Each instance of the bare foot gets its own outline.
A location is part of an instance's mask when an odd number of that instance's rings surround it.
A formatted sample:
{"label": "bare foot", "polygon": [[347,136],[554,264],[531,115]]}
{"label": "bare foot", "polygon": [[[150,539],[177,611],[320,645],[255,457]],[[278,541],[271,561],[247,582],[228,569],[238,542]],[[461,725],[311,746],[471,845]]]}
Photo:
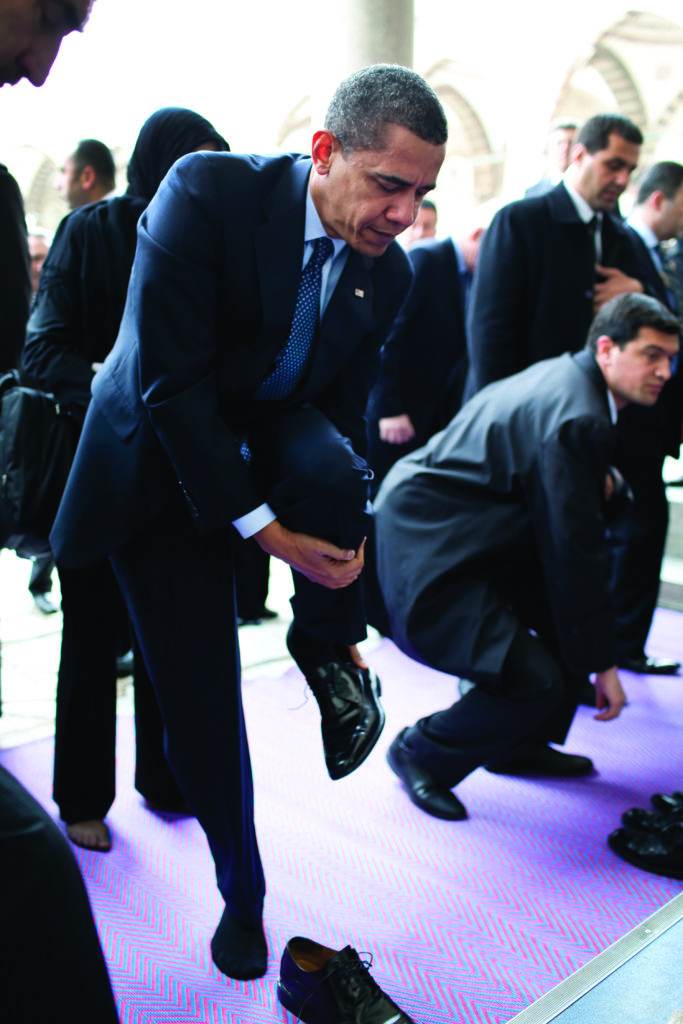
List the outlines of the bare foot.
{"label": "bare foot", "polygon": [[111,848],[111,834],[106,824],[102,820],[93,819],[67,825],[66,830],[68,836],[75,845],[88,849],[107,853]]}

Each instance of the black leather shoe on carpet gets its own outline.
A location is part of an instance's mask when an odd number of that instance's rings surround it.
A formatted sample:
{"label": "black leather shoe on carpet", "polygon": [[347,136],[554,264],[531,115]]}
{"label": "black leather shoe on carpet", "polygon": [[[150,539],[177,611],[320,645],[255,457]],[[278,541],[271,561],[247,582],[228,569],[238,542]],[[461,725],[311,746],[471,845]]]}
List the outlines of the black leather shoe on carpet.
{"label": "black leather shoe on carpet", "polygon": [[306,659],[298,657],[296,634],[290,629],[287,638],[288,649],[304,674],[321,712],[321,730],[327,770],[332,780],[338,780],[350,774],[363,763],[374,747],[384,727],[385,713],[380,701],[381,685],[377,675],[367,669],[362,669],[349,660],[335,660],[313,667]]}
{"label": "black leather shoe on carpet", "polygon": [[263,976],[267,969],[267,946],[261,922],[251,925],[244,924],[231,915],[226,907],[211,942],[211,949],[213,961],[220,971],[227,976],[241,980],[255,979]]}
{"label": "black leather shoe on carpet", "polygon": [[466,808],[452,791],[447,787],[438,783],[429,772],[418,765],[416,757],[406,740],[407,729],[403,729],[396,737],[389,748],[387,758],[389,765],[402,782],[411,801],[419,808],[432,816],[446,820],[462,820],[468,817]]}
{"label": "black leather shoe on carpet", "polygon": [[488,771],[497,774],[522,775],[537,775],[549,777],[577,777],[587,775],[594,771],[594,764],[588,757],[561,752],[548,745],[541,744],[518,749],[515,753],[503,761],[485,765]]}
{"label": "black leather shoe on carpet", "polygon": [[55,613],[59,610],[47,593],[37,593],[32,595],[35,606],[43,615],[50,615]]}
{"label": "black leather shoe on carpet", "polygon": [[659,831],[677,822],[683,822],[683,805],[668,811],[648,811],[641,808],[633,808],[623,813],[621,819],[623,826],[634,831]]}
{"label": "black leather shoe on carpet", "polygon": [[370,962],[361,960],[357,952],[348,946],[338,952],[306,938],[297,937],[290,939],[282,955],[277,992],[279,1002],[305,1024],[415,1024],[414,1020],[398,1007],[380,988],[369,973]]}
{"label": "black leather shoe on carpet", "polygon": [[609,847],[626,861],[646,871],[671,878],[683,880],[683,823],[678,822],[663,829],[651,832],[638,832],[622,828],[612,832],[608,839]]}
{"label": "black leather shoe on carpet", "polygon": [[644,654],[637,658],[630,658],[622,659],[619,664],[620,668],[639,674],[662,675],[677,675],[680,668],[680,663],[670,659],[654,658]]}
{"label": "black leather shoe on carpet", "polygon": [[658,810],[665,811],[669,811],[683,807],[683,791],[675,791],[670,794],[655,794],[651,797],[651,801],[654,807]]}

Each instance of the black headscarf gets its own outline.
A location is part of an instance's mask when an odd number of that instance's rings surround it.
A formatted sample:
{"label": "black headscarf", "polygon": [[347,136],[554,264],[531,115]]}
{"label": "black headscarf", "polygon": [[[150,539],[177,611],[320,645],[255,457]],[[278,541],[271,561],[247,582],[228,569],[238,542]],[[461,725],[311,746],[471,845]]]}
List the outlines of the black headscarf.
{"label": "black headscarf", "polygon": [[214,142],[221,151],[229,151],[230,147],[226,140],[220,136],[210,122],[195,112],[184,108],[169,107],[158,110],[147,119],[140,131],[127,169],[128,185],[127,194],[151,201],[161,182],[176,160],[189,153],[205,142]]}

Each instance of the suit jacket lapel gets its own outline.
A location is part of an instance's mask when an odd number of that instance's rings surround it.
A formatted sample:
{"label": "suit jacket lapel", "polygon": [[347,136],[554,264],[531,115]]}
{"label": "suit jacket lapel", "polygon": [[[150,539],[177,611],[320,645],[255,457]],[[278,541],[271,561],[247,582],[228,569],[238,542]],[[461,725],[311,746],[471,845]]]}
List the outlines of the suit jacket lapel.
{"label": "suit jacket lapel", "polygon": [[304,389],[318,391],[346,360],[361,338],[371,331],[374,322],[373,313],[373,283],[371,273],[373,260],[350,250],[344,269],[325,311],[319,330]]}
{"label": "suit jacket lapel", "polygon": [[295,162],[263,205],[267,219],[257,230],[255,237],[256,259],[261,294],[264,332],[269,336],[282,333],[281,345],[287,340],[295,306],[303,258],[306,189],[311,165],[310,160],[300,160]]}

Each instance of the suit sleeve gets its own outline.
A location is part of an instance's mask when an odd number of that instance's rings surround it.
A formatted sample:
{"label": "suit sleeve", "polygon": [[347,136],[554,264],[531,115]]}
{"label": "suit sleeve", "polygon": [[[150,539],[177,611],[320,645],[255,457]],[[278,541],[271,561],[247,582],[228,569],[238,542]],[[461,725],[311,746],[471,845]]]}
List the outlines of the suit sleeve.
{"label": "suit sleeve", "polygon": [[467,340],[470,371],[468,389],[471,395],[493,381],[507,377],[524,369],[523,348],[529,324],[529,262],[532,254],[528,251],[527,236],[518,213],[518,204],[513,204],[500,211],[493,220],[483,239],[473,285],[468,319]]}
{"label": "suit sleeve", "polygon": [[2,325],[0,357],[0,373],[18,367],[24,340],[30,297],[30,275],[27,239],[22,198],[16,182],[4,167],[0,167],[0,253],[2,257],[2,273],[0,277],[0,309],[2,317]]}
{"label": "suit sleeve", "polygon": [[615,664],[614,616],[609,588],[608,554],[603,511],[604,483],[612,447],[613,433],[609,425],[590,417],[584,417],[564,424],[558,435],[543,443],[532,477],[527,483],[537,546],[542,562],[544,578],[563,663],[568,670],[580,674],[603,670]]}
{"label": "suit sleeve", "polygon": [[263,500],[240,453],[241,440],[221,416],[218,385],[219,341],[229,342],[230,325],[219,323],[218,289],[228,245],[223,233],[223,224],[229,221],[229,213],[216,216],[222,200],[210,168],[199,153],[176,163],[142,218],[138,230],[138,246],[124,319],[126,330],[132,330],[138,335],[140,392],[152,426],[171,463],[199,529],[214,529],[237,519],[259,506]]}
{"label": "suit sleeve", "polygon": [[94,374],[90,363],[82,353],[86,346],[83,331],[82,292],[80,274],[82,255],[81,234],[84,224],[82,217],[77,213],[68,216],[61,222],[43,267],[39,289],[32,308],[27,327],[26,343],[22,356],[22,373],[25,379],[34,386],[53,392],[60,401],[72,403],[85,408],[90,400],[90,389]]}

